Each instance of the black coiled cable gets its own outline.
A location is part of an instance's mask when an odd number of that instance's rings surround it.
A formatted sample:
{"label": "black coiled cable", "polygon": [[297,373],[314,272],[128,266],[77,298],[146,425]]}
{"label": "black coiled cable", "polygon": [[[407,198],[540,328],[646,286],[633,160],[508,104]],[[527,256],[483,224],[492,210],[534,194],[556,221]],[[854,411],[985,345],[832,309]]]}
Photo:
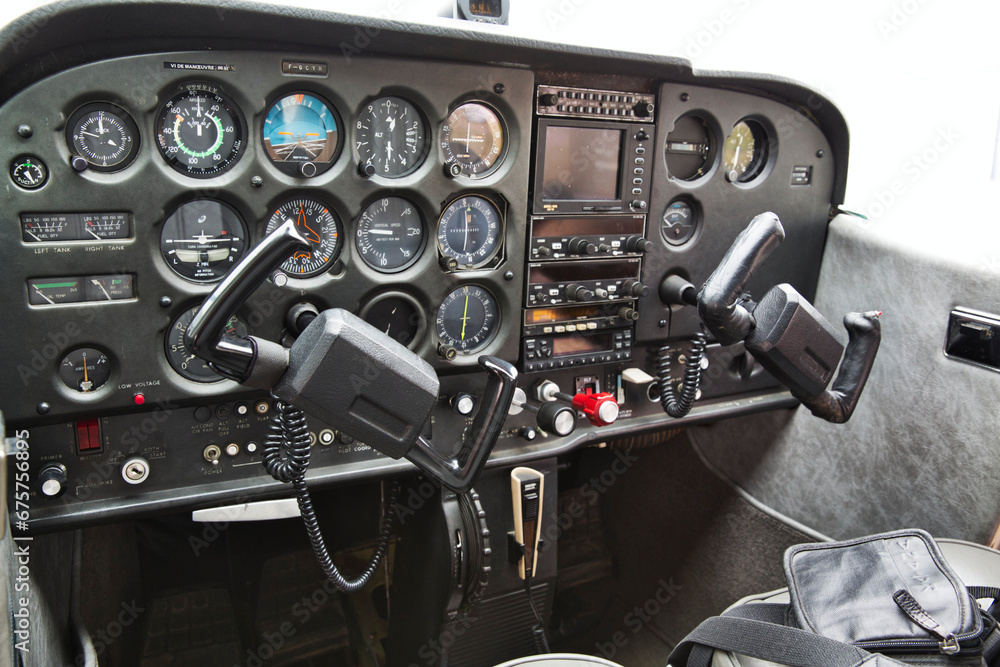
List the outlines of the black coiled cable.
{"label": "black coiled cable", "polygon": [[670,417],[679,418],[686,416],[694,404],[699,388],[702,372],[701,363],[707,343],[707,338],[704,332],[698,332],[691,339],[692,348],[687,360],[679,398],[675,396],[671,383],[670,373],[671,361],[671,349],[667,344],[660,348],[656,361],[656,380],[659,393],[659,400],[664,410]]}
{"label": "black coiled cable", "polygon": [[271,419],[263,448],[263,460],[265,468],[276,480],[293,484],[298,505],[314,552],[325,574],[341,592],[350,593],[363,588],[368,582],[384,556],[390,537],[394,514],[393,508],[398,497],[399,489],[398,482],[393,484],[386,513],[379,531],[374,552],[367,566],[359,577],[351,580],[346,579],[334,564],[325,544],[305,480],[310,458],[310,438],[304,413],[299,409],[275,397],[275,413]]}

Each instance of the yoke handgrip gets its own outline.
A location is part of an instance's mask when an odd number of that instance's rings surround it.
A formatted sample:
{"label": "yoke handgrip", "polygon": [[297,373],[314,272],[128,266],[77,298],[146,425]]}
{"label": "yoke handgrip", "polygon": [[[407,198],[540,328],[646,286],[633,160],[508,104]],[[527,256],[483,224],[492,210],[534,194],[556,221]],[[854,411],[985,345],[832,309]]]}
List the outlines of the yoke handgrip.
{"label": "yoke handgrip", "polygon": [[484,390],[482,400],[470,430],[465,434],[462,445],[456,455],[449,459],[438,454],[430,443],[420,436],[406,455],[407,459],[452,490],[461,493],[468,491],[475,483],[477,477],[496,442],[504,423],[516,387],[517,372],[513,365],[498,358],[484,355],[479,358],[480,366],[487,371],[487,384]]}
{"label": "yoke handgrip", "polygon": [[214,369],[229,378],[244,383],[250,378],[257,358],[260,345],[267,342],[250,337],[242,338],[225,334],[225,326],[237,310],[290,255],[298,245],[311,246],[297,229],[294,221],[290,219],[268,235],[240,262],[228,274],[222,282],[205,300],[185,332],[184,342],[194,354],[210,363]]}
{"label": "yoke handgrip", "polygon": [[754,321],[751,314],[744,306],[737,303],[746,285],[763,262],[784,239],[784,231],[778,218],[772,211],[758,214],[736,239],[720,263],[703,287],[698,298],[699,316],[721,345],[730,345],[744,340],[754,327]]}

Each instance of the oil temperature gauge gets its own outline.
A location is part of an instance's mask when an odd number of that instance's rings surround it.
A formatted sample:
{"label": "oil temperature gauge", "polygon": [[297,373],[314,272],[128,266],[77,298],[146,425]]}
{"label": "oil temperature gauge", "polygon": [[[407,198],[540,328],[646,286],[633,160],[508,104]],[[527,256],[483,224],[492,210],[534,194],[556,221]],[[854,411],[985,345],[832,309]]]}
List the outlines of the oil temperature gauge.
{"label": "oil temperature gauge", "polygon": [[60,362],[59,375],[63,383],[71,390],[82,393],[92,393],[104,385],[111,376],[111,364],[107,354],[95,348],[83,347],[68,353]]}

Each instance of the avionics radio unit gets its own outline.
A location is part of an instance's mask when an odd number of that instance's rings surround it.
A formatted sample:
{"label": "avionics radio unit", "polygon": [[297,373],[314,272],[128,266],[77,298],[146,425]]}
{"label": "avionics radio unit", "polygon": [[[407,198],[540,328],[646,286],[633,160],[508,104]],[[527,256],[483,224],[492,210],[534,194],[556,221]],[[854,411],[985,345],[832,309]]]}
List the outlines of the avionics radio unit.
{"label": "avionics radio unit", "polygon": [[652,138],[654,133],[655,96],[644,94],[539,86],[537,90],[537,133],[538,141],[535,170],[533,211],[538,214],[557,213],[646,212],[649,198],[651,166],[653,161]]}
{"label": "avionics radio unit", "polygon": [[644,237],[645,217],[641,215],[551,216],[534,216],[531,221],[529,256],[530,261],[569,259],[588,257],[600,258],[609,256],[638,255],[645,253],[650,244]]}
{"label": "avionics radio unit", "polygon": [[614,302],[631,301],[649,293],[649,289],[640,282],[640,258],[624,258],[617,259],[582,261],[568,261],[529,263],[526,302],[526,308],[563,305],[587,302]]}

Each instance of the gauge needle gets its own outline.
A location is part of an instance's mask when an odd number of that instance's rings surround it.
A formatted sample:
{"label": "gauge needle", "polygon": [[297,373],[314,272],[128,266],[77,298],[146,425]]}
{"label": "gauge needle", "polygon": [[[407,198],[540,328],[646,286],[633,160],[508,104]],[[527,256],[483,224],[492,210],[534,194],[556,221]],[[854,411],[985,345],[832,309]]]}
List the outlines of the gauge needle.
{"label": "gauge needle", "polygon": [[465,334],[466,326],[468,318],[467,314],[469,298],[468,293],[466,293],[462,320],[461,340],[465,340]]}
{"label": "gauge needle", "polygon": [[87,232],[94,236],[94,238],[98,239],[99,240],[103,240],[100,236],[93,231],[88,227],[85,228]]}
{"label": "gauge needle", "polygon": [[466,218],[465,233],[463,245],[463,252],[467,251],[469,229],[471,225],[472,217],[471,212],[472,208],[468,208],[466,212]]}
{"label": "gauge needle", "polygon": [[470,142],[472,141],[471,132],[471,122],[467,126],[467,135],[464,141],[466,148],[466,153],[470,153]]}
{"label": "gauge needle", "polygon": [[370,229],[368,233],[378,235],[390,235],[393,233],[391,230],[379,229]]}
{"label": "gauge needle", "polygon": [[30,231],[26,230],[25,230],[29,235],[37,241],[41,242],[43,240],[41,239]]}
{"label": "gauge needle", "polygon": [[35,288],[37,293],[43,298],[51,304],[53,305],[56,303],[46,295],[40,290],[36,286]]}
{"label": "gauge needle", "polygon": [[86,353],[82,353],[83,362],[84,380],[84,384],[89,384]]}
{"label": "gauge needle", "polygon": [[98,135],[88,132],[81,130],[81,134],[93,137],[99,138],[99,135]]}
{"label": "gauge needle", "polygon": [[311,242],[316,243],[320,243],[322,240],[318,234],[308,226],[306,217],[304,213],[304,207],[302,203],[300,203],[300,208],[298,220],[298,224],[299,224],[306,229],[316,237],[315,241],[312,239],[307,239]]}
{"label": "gauge needle", "polygon": [[93,278],[92,283],[100,288],[108,300],[113,300],[103,285],[99,280]]}
{"label": "gauge needle", "polygon": [[103,118],[99,117],[99,122],[98,126],[99,132],[102,136],[106,131],[103,125]]}
{"label": "gauge needle", "polygon": [[395,307],[394,307],[390,314],[388,324],[386,329],[385,334],[388,335],[391,328],[392,321],[392,317],[396,312],[398,310],[398,306],[397,306]]}

